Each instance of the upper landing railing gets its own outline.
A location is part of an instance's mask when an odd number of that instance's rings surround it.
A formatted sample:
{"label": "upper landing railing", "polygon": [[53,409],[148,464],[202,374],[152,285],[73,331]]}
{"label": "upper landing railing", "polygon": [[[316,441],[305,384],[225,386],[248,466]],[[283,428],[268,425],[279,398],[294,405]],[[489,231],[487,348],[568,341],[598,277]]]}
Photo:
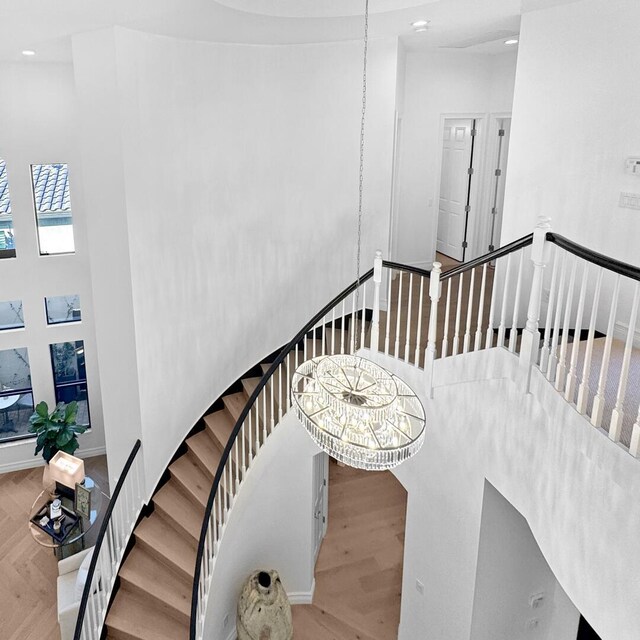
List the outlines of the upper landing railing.
{"label": "upper landing railing", "polygon": [[427,389],[432,389],[434,360],[499,346],[516,355],[529,373],[534,366],[596,427],[606,427],[611,439],[624,445],[633,456],[640,457],[639,392],[626,393],[630,377],[640,380],[640,358],[635,350],[640,270],[582,247],[552,232],[544,220],[532,233],[476,260],[442,271],[440,262],[434,262],[431,272],[385,261],[378,252],[373,269],[345,290],[312,319],[281,352],[257,385],[237,422],[223,454],[210,494],[199,541],[194,581],[190,635],[191,640],[201,639],[217,552],[238,491],[257,454],[290,406],[290,381],[294,370],[306,359],[326,354],[353,353],[364,347],[425,369]]}

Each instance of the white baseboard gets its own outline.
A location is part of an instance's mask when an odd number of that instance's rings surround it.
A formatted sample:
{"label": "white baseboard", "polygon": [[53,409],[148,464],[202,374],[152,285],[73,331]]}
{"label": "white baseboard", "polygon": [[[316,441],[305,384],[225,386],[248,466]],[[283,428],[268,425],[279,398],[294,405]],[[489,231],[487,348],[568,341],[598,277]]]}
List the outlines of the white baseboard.
{"label": "white baseboard", "polygon": [[[628,324],[620,321],[615,322],[614,334],[614,338],[615,338],[623,342],[626,342],[629,326]],[[640,332],[638,329],[634,329],[633,346],[640,349]]]}
{"label": "white baseboard", "polygon": [[288,598],[291,605],[295,605],[312,604],[313,596],[315,589],[315,577],[311,586],[310,591],[296,592],[291,592],[287,593]]}

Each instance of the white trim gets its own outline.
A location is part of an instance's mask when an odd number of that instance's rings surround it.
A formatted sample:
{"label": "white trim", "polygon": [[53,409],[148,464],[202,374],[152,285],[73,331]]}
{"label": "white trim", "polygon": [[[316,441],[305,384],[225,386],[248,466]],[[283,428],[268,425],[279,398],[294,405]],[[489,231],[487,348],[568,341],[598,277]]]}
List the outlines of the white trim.
{"label": "white trim", "polygon": [[314,576],[310,591],[292,592],[288,592],[287,594],[289,601],[292,606],[299,605],[312,604],[316,583]]}
{"label": "white trim", "polygon": [[[4,464],[0,464],[0,474],[29,469],[36,468],[44,466],[44,459],[40,456],[34,456],[33,459],[28,459]],[[83,459],[100,455],[106,455],[106,446],[101,446],[89,449],[84,449],[81,456]],[[23,444],[30,441],[28,440],[22,440],[9,443],[3,446],[9,446]]]}
{"label": "white trim", "polygon": [[[628,324],[621,321],[616,321],[614,329],[614,338],[626,343],[627,336],[629,328]],[[640,331],[636,328],[634,331],[633,343],[633,347],[640,348]]]}
{"label": "white trim", "polygon": [[236,640],[237,636],[235,623],[234,622],[233,627],[226,639],[227,640]]}

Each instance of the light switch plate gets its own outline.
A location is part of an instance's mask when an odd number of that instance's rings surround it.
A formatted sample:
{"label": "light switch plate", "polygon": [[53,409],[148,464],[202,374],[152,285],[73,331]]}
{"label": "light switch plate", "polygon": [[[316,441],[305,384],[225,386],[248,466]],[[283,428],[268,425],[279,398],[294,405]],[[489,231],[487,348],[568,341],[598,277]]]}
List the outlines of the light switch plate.
{"label": "light switch plate", "polygon": [[619,205],[620,207],[629,209],[640,210],[640,194],[636,193],[626,192],[621,192],[620,196]]}

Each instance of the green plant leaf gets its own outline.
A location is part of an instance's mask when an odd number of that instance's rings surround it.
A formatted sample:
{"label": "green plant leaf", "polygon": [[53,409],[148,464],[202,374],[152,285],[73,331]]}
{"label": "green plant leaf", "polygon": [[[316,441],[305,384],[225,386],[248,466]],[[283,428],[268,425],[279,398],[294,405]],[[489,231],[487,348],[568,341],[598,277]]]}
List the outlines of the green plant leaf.
{"label": "green plant leaf", "polygon": [[61,431],[57,437],[56,441],[56,445],[60,450],[67,445],[71,440],[75,438],[75,434],[70,429],[66,429]]}
{"label": "green plant leaf", "polygon": [[74,438],[67,446],[64,451],[72,455],[76,452],[75,451],[79,448],[79,444],[77,440],[77,439]]}
{"label": "green plant leaf", "polygon": [[65,417],[65,423],[68,425],[74,425],[76,421],[76,418],[78,410],[78,405],[77,401],[73,401],[66,406]]}
{"label": "green plant leaf", "polygon": [[36,407],[36,412],[38,416],[46,420],[49,416],[48,408],[48,404],[44,401],[41,401]]}
{"label": "green plant leaf", "polygon": [[73,428],[74,432],[78,434],[82,434],[85,433],[88,427],[80,425],[75,425],[71,428]]}
{"label": "green plant leaf", "polygon": [[50,462],[51,458],[55,455],[56,451],[55,447],[49,443],[46,443],[44,447],[43,454],[43,458],[44,458],[46,462]]}

